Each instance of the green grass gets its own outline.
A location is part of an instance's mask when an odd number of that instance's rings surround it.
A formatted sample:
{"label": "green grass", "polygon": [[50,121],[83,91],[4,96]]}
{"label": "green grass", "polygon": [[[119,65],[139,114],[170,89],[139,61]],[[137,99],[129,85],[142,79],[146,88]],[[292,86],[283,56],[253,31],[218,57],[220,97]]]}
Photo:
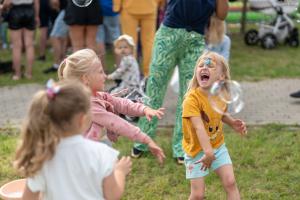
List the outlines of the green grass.
{"label": "green grass", "polygon": [[[300,139],[300,126],[267,125],[250,127],[246,138],[242,138],[226,127],[225,130],[225,139],[234,164],[236,180],[241,193],[242,199],[249,200],[278,200],[276,199],[286,200],[297,199],[300,195],[300,186],[299,182],[300,178],[300,147],[299,143]],[[160,200],[187,199],[190,191],[189,187],[189,183],[185,178],[185,170],[183,166],[178,166],[172,158],[171,147],[171,129],[160,128],[157,139],[158,143],[164,148],[167,158],[163,167],[160,167],[152,156],[148,154],[141,158],[133,161],[133,169],[127,180],[126,191],[123,199],[133,200],[138,199],[152,200],[153,199]],[[8,134],[15,129],[10,129],[6,130],[0,130],[0,151],[1,155],[0,170],[0,185],[17,177],[12,167],[11,163],[15,149],[17,137],[13,134]],[[212,200],[225,199],[225,194],[217,176],[213,173],[206,178],[206,200]],[[129,155],[132,142],[122,138],[115,146],[123,155]]]}
{"label": "green grass", "polygon": [[[275,16],[266,15],[262,13],[250,11],[249,10],[246,14],[246,21],[252,23],[264,21],[271,21],[274,17]],[[231,23],[237,23],[241,22],[242,12],[229,12],[227,18],[226,17],[226,22]]]}
{"label": "green grass", "polygon": [[232,43],[230,60],[231,74],[233,79],[246,81],[251,81],[260,80],[268,78],[300,78],[300,65],[297,58],[300,54],[300,48],[293,48],[287,45],[280,45],[275,49],[271,50],[267,50],[263,49],[259,45],[255,46],[247,46],[243,40],[243,36],[236,34],[231,35]]}

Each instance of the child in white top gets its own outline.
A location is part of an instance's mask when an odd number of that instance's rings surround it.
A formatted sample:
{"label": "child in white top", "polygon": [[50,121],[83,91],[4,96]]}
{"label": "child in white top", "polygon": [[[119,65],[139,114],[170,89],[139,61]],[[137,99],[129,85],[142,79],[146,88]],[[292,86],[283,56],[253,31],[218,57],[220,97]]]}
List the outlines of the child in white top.
{"label": "child in white top", "polygon": [[108,75],[107,78],[110,80],[121,80],[121,83],[110,92],[112,93],[117,93],[127,88],[129,92],[134,89],[138,89],[139,88],[140,80],[140,73],[138,64],[133,54],[135,45],[132,37],[128,35],[122,35],[114,42],[115,52],[116,54],[121,57],[120,65],[118,67],[113,73]]}
{"label": "child in white top", "polygon": [[130,158],[124,157],[118,162],[118,152],[104,144],[98,143],[84,138],[81,134],[88,126],[90,122],[90,100],[89,91],[81,83],[73,81],[65,81],[54,85],[54,82],[48,82],[47,89],[37,92],[33,98],[28,115],[22,130],[22,142],[16,153],[16,157],[15,166],[22,175],[28,177],[26,187],[22,198],[26,200],[45,199],[68,199],[77,200],[87,199],[91,200],[102,199],[120,199],[124,190],[125,182],[125,176],[131,171],[131,163]]}

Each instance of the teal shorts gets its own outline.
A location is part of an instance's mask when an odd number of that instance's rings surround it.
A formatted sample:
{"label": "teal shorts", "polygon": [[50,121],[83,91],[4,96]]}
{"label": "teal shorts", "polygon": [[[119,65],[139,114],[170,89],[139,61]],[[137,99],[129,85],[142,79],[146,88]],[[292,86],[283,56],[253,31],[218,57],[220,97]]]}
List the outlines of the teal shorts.
{"label": "teal shorts", "polygon": [[231,164],[232,164],[232,162],[229,154],[225,144],[222,144],[218,149],[214,149],[214,154],[216,158],[212,163],[212,164],[210,168],[205,170],[201,170],[202,163],[195,164],[195,162],[199,160],[204,154],[204,152],[202,151],[197,154],[194,158],[189,156],[186,153],[185,156],[186,178],[189,179],[199,178],[208,175],[210,170],[214,170],[213,171],[224,165]]}

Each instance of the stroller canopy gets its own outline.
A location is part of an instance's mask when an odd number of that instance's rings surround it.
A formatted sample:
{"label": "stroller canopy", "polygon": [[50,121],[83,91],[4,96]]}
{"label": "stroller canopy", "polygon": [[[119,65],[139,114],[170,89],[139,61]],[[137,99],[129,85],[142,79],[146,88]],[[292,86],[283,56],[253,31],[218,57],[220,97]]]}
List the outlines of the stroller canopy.
{"label": "stroller canopy", "polygon": [[285,13],[289,14],[294,12],[297,10],[299,3],[299,1],[297,0],[249,0],[249,6],[251,10],[262,12],[262,13],[272,15],[276,14],[276,12],[275,8],[277,7],[281,7],[284,13]]}

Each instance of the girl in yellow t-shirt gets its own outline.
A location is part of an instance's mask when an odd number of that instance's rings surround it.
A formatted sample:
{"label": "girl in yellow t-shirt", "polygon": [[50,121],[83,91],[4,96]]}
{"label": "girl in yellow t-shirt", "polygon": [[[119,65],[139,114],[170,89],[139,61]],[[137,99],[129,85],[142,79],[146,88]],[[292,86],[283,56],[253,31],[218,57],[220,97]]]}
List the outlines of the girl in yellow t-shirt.
{"label": "girl in yellow t-shirt", "polygon": [[[220,178],[223,186],[227,194],[227,199],[240,199],[239,191],[236,185],[231,159],[224,142],[222,123],[223,122],[231,126],[234,130],[244,136],[247,132],[245,123],[239,119],[235,119],[228,115],[222,115],[213,110],[209,102],[208,95],[210,88],[215,81],[229,80],[230,78],[229,66],[223,56],[213,52],[205,52],[198,60],[195,68],[193,77],[190,82],[183,104],[182,122],[183,130],[183,140],[182,144],[185,154],[186,178],[191,180],[191,191],[189,199],[203,199],[205,190],[204,177],[209,174],[209,170],[213,170]],[[224,105],[224,112],[226,108]]]}

